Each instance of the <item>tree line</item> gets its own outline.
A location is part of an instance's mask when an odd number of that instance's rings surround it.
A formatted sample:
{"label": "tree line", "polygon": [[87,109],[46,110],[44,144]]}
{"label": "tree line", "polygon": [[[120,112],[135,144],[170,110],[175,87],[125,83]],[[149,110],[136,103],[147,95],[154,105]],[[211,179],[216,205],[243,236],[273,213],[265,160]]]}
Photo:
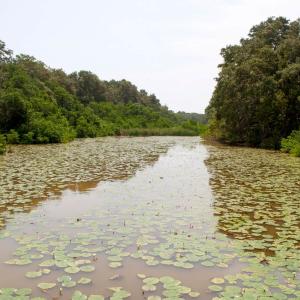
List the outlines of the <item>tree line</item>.
{"label": "tree line", "polygon": [[84,70],[67,74],[61,69],[53,69],[31,56],[22,54],[14,56],[12,51],[6,48],[5,42],[0,41],[0,131],[2,135],[0,139],[0,147],[6,143],[56,143],[67,142],[75,138],[93,137],[124,134],[139,135],[143,132],[148,135],[159,134],[161,129],[164,134],[197,135],[203,127],[203,120],[201,115],[176,113],[161,105],[159,99],[153,94],[148,94],[144,89],[140,90],[128,80],[114,80],[108,81],[100,80],[97,75]]}
{"label": "tree line", "polygon": [[220,50],[223,58],[223,63],[219,65],[220,70],[214,92],[209,105],[206,110],[209,121],[209,135],[231,144],[240,144],[258,147],[278,149],[282,146],[284,150],[300,156],[300,136],[299,132],[300,124],[300,20],[290,21],[282,17],[276,18],[272,17],[251,28],[247,38],[241,39],[239,45],[230,45]]}

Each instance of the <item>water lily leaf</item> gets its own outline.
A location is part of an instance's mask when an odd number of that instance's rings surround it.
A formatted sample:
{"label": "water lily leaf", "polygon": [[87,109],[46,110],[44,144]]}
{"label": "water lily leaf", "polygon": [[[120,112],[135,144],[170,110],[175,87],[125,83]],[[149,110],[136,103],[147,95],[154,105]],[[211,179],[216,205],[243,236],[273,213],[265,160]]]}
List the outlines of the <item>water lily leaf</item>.
{"label": "water lily leaf", "polygon": [[213,262],[209,261],[205,261],[201,262],[201,265],[208,267],[211,267],[215,265]]}
{"label": "water lily leaf", "polygon": [[12,259],[5,262],[6,264],[17,265],[21,266],[31,264],[32,262],[29,258],[25,258],[23,259]]}
{"label": "water lily leaf", "polygon": [[190,291],[192,292],[188,292],[190,293],[188,294],[191,298],[195,298],[200,296],[200,293],[198,292]]}
{"label": "water lily leaf", "polygon": [[39,282],[38,287],[43,290],[47,290],[55,287],[56,285],[56,283],[40,283]]}
{"label": "water lily leaf", "polygon": [[100,295],[90,295],[88,299],[89,300],[104,300],[105,299],[104,296]]}
{"label": "water lily leaf", "polygon": [[118,288],[114,288],[114,292],[111,298],[109,299],[115,300],[119,300],[127,298],[131,296],[131,293],[125,290],[120,287],[116,287]]}
{"label": "water lily leaf", "polygon": [[158,283],[159,282],[159,278],[153,277],[147,277],[149,278],[145,278],[143,281],[145,284],[154,285]]}
{"label": "water lily leaf", "polygon": [[87,296],[83,294],[83,293],[79,291],[75,291],[72,297],[72,300],[87,300]]}
{"label": "water lily leaf", "polygon": [[46,275],[51,273],[51,270],[49,269],[42,269],[42,273]]}
{"label": "water lily leaf", "polygon": [[30,272],[30,271],[25,274],[26,277],[29,278],[37,278],[42,276],[42,271],[40,270],[38,271],[34,271]]}
{"label": "water lily leaf", "polygon": [[90,278],[82,277],[77,281],[78,284],[82,284],[85,285],[91,283],[92,281]]}
{"label": "water lily leaf", "polygon": [[218,277],[214,278],[211,280],[212,283],[217,284],[222,284],[226,281],[222,278],[216,278]]}
{"label": "water lily leaf", "polygon": [[39,264],[39,266],[44,267],[51,267],[55,265],[55,260],[51,259],[49,260],[47,260]]}
{"label": "water lily leaf", "polygon": [[57,281],[61,283],[63,282],[67,282],[72,280],[72,278],[71,277],[67,275],[64,275],[59,277],[58,276]]}
{"label": "water lily leaf", "polygon": [[165,284],[166,283],[172,283],[174,280],[175,279],[169,276],[162,276],[164,277],[160,277],[160,282]]}
{"label": "water lily leaf", "polygon": [[212,285],[208,287],[211,291],[218,292],[223,290],[224,289],[220,286],[216,285]]}
{"label": "water lily leaf", "polygon": [[80,272],[81,269],[79,267],[73,266],[74,267],[69,267],[64,269],[65,272],[71,274],[75,274],[79,272]]}
{"label": "water lily leaf", "polygon": [[93,272],[95,269],[95,267],[91,265],[84,265],[86,266],[81,266],[80,269],[81,271],[86,272]]}
{"label": "water lily leaf", "polygon": [[23,289],[18,289],[15,293],[16,295],[21,296],[28,296],[32,294],[32,289],[28,288],[21,288]]}
{"label": "water lily leaf", "polygon": [[59,268],[67,268],[69,265],[68,261],[55,261],[55,266]]}
{"label": "water lily leaf", "polygon": [[142,290],[147,292],[150,291],[155,291],[156,290],[156,286],[155,285],[147,284],[142,286]]}
{"label": "water lily leaf", "polygon": [[71,280],[72,281],[63,281],[62,284],[63,287],[70,288],[74,287],[78,284],[76,282]]}
{"label": "water lily leaf", "polygon": [[110,264],[109,262],[109,267],[113,268],[117,268],[122,266],[122,263],[118,262],[111,262]]}

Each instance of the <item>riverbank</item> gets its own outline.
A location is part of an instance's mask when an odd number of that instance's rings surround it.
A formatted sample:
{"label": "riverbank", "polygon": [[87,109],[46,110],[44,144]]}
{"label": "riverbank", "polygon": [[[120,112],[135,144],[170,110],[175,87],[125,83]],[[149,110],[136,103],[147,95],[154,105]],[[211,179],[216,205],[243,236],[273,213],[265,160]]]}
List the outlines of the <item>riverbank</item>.
{"label": "riverbank", "polygon": [[[139,137],[154,136],[198,136],[202,135],[206,132],[207,128],[207,124],[202,124],[190,122],[186,122],[185,126],[181,126],[161,128],[136,128],[120,129],[114,134],[108,134],[104,136],[118,136],[116,137],[125,136]],[[26,143],[20,141],[18,133],[16,131],[12,131],[5,135],[0,135],[0,155],[5,154],[6,150],[9,145],[20,144],[52,144],[50,143],[43,142],[37,143],[30,142]],[[74,137],[71,141],[75,139]]]}

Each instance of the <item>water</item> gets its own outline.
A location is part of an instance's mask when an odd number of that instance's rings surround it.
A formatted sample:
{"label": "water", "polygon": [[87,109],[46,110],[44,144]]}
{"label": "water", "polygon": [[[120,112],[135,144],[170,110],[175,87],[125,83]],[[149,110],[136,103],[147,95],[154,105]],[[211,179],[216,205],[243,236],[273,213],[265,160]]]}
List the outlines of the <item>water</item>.
{"label": "water", "polygon": [[[22,146],[13,148],[11,153],[0,162],[2,226],[0,233],[0,288],[32,288],[31,298],[39,296],[48,299],[71,299],[76,289],[87,295],[102,295],[108,299],[115,293],[115,300],[119,294],[109,288],[120,287],[130,295],[127,299],[146,299],[153,294],[166,299],[211,299],[215,297],[222,299],[299,299],[300,229],[300,165],[299,160],[280,153],[263,150],[206,145],[194,137],[152,137],[148,138],[104,138],[78,141],[65,145],[37,146]],[[69,275],[75,287],[66,288],[56,280],[63,275]],[[30,279],[31,272],[37,272],[47,268],[49,273]],[[47,290],[37,287],[39,283],[52,283],[56,286]],[[91,283],[85,285],[78,283],[81,277],[92,279]],[[171,276],[171,283],[166,283],[163,276]],[[9,294],[6,289],[1,292]]]}

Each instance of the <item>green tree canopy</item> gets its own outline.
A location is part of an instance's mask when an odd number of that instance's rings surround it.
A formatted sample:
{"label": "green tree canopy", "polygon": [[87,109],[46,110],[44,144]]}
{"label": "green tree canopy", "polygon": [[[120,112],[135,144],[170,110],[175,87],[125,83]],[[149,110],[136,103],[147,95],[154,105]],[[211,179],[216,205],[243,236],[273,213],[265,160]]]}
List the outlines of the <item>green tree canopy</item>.
{"label": "green tree canopy", "polygon": [[[169,128],[177,127],[169,132],[178,133],[182,129],[181,133],[198,134],[198,123],[185,124],[187,119],[171,111],[166,107],[162,106],[154,94],[149,94],[144,90],[140,90],[128,80],[120,80],[102,81],[96,74],[83,70],[69,74],[60,69],[52,69],[32,56],[21,54],[14,57],[11,50],[6,49],[5,43],[0,41],[0,133],[4,134],[9,143],[55,143],[66,142],[75,138],[92,137],[121,134],[130,129]],[[151,129],[143,132],[151,133]],[[2,150],[5,143],[1,143]],[[155,129],[155,133],[160,131]],[[165,135],[168,130],[164,130]]]}
{"label": "green tree canopy", "polygon": [[300,24],[299,20],[291,22],[283,17],[270,18],[251,29],[247,38],[241,40],[239,45],[230,45],[220,51],[224,60],[221,65],[216,87],[209,105],[206,111],[209,117],[210,133],[220,139],[235,144],[246,144],[261,147],[279,148],[281,137],[286,137],[295,129],[299,129],[300,123]]}

